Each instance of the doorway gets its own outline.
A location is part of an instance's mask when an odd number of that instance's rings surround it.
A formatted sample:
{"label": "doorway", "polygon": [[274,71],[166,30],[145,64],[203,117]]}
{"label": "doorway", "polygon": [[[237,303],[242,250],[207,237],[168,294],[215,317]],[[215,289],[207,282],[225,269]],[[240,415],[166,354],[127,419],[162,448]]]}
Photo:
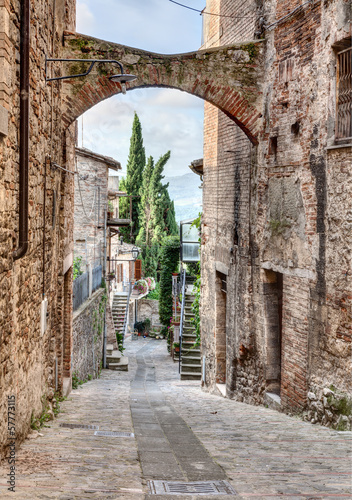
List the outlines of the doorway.
{"label": "doorway", "polygon": [[220,272],[216,271],[215,296],[215,326],[216,366],[216,384],[226,384],[226,308],[227,286],[227,276]]}
{"label": "doorway", "polygon": [[266,281],[264,284],[264,291],[266,322],[266,379],[267,391],[280,396],[281,384],[282,347],[283,315],[283,274],[271,271],[265,271],[266,277]]}

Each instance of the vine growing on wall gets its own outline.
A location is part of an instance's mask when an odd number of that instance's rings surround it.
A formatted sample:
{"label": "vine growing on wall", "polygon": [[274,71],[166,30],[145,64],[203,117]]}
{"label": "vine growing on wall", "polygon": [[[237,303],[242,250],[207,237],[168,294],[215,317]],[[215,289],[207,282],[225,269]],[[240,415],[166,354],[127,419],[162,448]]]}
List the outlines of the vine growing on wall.
{"label": "vine growing on wall", "polygon": [[160,263],[161,265],[160,290],[159,309],[159,315],[160,321],[165,327],[169,326],[170,319],[172,316],[172,305],[173,301],[172,296],[172,273],[177,271],[179,262],[180,241],[178,236],[169,236],[164,239],[161,251]]}
{"label": "vine growing on wall", "polygon": [[107,300],[107,295],[104,291],[104,293],[101,298],[97,308],[94,310],[93,315],[93,323],[94,339],[94,343],[96,343],[99,339],[103,331],[104,323],[104,314],[106,306]]}

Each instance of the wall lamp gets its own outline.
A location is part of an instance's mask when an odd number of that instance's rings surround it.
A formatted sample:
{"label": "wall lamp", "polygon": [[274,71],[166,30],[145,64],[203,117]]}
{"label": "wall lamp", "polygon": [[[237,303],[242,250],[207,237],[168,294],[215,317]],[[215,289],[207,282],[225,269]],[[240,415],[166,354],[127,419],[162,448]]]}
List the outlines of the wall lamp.
{"label": "wall lamp", "polygon": [[[116,64],[119,66],[121,73],[109,77],[109,80],[120,84],[123,95],[126,93],[126,83],[137,79],[137,75],[129,74],[124,73],[123,67],[120,62],[115,60],[99,59],[67,59],[47,58],[46,56],[45,65],[45,75],[46,82],[69,79],[87,76],[91,72],[93,68],[96,63],[101,64],[101,63]],[[48,62],[86,62],[91,63],[88,69],[85,73],[76,74],[58,77],[48,78],[47,75],[47,66]]]}

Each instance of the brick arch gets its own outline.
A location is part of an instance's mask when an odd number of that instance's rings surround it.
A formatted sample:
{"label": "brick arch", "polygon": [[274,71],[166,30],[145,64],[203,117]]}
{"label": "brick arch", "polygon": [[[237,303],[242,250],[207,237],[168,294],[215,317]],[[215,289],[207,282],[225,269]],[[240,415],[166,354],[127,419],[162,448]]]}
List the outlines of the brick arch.
{"label": "brick arch", "polygon": [[[125,72],[135,74],[138,79],[126,85],[128,90],[150,87],[163,87],[181,90],[206,100],[221,110],[234,121],[246,134],[252,143],[256,144],[261,124],[262,97],[261,88],[262,62],[263,44],[258,41],[176,55],[164,55],[148,52],[74,33],[65,32],[63,57],[73,59],[102,59],[117,60],[122,63]],[[109,64],[98,64],[88,77],[66,80],[62,83],[65,97],[63,109],[63,121],[68,126],[83,113],[103,100],[121,92],[120,84],[112,82],[107,77],[117,72],[117,66]],[[85,72],[89,64],[79,63],[64,63],[63,74],[74,74]]]}

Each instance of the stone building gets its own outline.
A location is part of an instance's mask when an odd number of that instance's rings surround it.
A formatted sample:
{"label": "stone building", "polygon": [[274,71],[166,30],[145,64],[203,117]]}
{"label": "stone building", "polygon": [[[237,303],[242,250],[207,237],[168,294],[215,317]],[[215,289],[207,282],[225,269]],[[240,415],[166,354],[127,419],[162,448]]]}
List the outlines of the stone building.
{"label": "stone building", "polygon": [[[127,89],[158,86],[177,88],[206,99],[204,159],[204,203],[202,259],[203,273],[202,310],[202,347],[205,358],[205,386],[214,391],[217,384],[225,384],[226,395],[252,403],[262,403],[273,394],[279,395],[281,408],[289,412],[309,409],[311,420],[347,427],[348,415],[336,415],[349,405],[345,396],[350,392],[351,213],[347,203],[351,189],[350,60],[350,0],[208,0],[206,9],[215,15],[204,14],[204,51],[179,55],[160,55],[75,33],[75,0],[57,0],[53,3],[36,0],[3,0],[0,6],[0,223],[0,394],[0,443],[7,443],[7,397],[16,396],[16,435],[19,442],[30,429],[31,417],[41,415],[44,401],[51,399],[55,390],[67,394],[71,386],[73,221],[76,118],[99,102],[122,91],[121,80],[112,79],[117,67],[99,62],[87,77],[73,79],[74,73],[86,71],[87,65],[47,60],[56,58],[117,60],[137,79],[126,83]],[[70,75],[68,80],[58,81],[47,79]]]}
{"label": "stone building", "polygon": [[313,1],[207,0],[206,10],[214,15],[204,15],[204,49],[261,39],[265,45],[261,88],[262,104],[259,133],[253,138],[247,135],[227,115],[211,104],[205,103],[202,244],[202,298],[201,307],[202,353],[205,359],[204,387],[212,391],[219,389],[228,397],[254,404],[268,404],[290,413],[304,413],[308,420],[349,430],[351,424],[351,266],[351,207],[348,202],[352,187],[351,164],[351,2],[347,0]]}
{"label": "stone building", "polygon": [[[85,266],[91,265],[93,269],[95,266],[102,265],[104,254],[104,224],[105,210],[109,209],[108,205],[109,191],[109,169],[117,171],[121,169],[120,163],[112,158],[95,153],[84,148],[80,148],[76,147],[77,169],[78,175],[75,176],[74,221],[74,257],[82,257],[82,264]],[[110,245],[109,240],[109,236],[107,233],[107,249]]]}
{"label": "stone building", "polygon": [[[62,122],[62,85],[56,82],[46,83],[46,57],[56,58],[61,49],[63,29],[73,30],[75,26],[75,3],[68,1],[45,2],[37,0],[16,2],[8,0],[0,2],[0,225],[0,434],[1,451],[9,441],[7,404],[8,396],[16,401],[15,431],[18,444],[30,429],[32,414],[35,418],[43,412],[43,401],[52,399],[55,390],[64,391],[69,389],[71,372],[72,312],[73,211],[75,138],[75,125]],[[48,63],[49,75],[58,74],[58,68]]]}

